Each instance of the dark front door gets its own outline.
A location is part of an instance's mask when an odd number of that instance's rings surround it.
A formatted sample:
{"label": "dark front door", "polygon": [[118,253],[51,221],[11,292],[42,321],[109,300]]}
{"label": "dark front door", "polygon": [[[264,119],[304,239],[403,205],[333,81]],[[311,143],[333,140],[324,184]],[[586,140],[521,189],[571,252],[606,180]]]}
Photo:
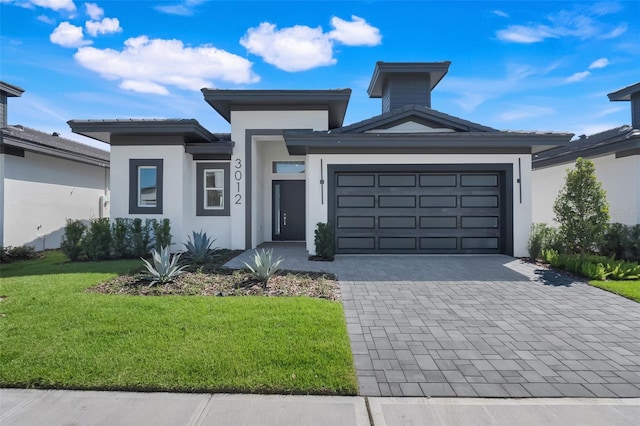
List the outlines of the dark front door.
{"label": "dark front door", "polygon": [[273,182],[272,194],[273,218],[273,229],[272,236],[273,240],[284,241],[305,241],[305,181],[301,180],[282,180]]}

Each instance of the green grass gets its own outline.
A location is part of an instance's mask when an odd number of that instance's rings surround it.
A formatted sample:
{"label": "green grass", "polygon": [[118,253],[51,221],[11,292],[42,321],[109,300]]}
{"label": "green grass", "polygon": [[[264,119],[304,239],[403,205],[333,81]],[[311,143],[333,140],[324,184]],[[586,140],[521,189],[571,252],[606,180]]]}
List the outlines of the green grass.
{"label": "green grass", "polygon": [[339,302],[308,298],[170,296],[154,297],[104,295],[84,292],[87,287],[140,267],[140,261],[121,261],[66,263],[63,254],[51,252],[45,258],[1,266],[0,295],[4,298],[0,303],[0,387],[20,387],[178,391],[204,391],[351,394],[357,393],[357,384],[342,307]]}
{"label": "green grass", "polygon": [[630,299],[640,303],[640,281],[590,281],[589,284],[594,286],[614,293]]}

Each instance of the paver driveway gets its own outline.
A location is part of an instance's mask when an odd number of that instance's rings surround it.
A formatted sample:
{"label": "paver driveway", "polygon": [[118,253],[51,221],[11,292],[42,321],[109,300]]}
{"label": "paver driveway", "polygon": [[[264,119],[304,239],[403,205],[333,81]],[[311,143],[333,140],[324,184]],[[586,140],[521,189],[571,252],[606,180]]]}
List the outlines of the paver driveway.
{"label": "paver driveway", "polygon": [[367,396],[562,397],[640,397],[640,304],[506,256],[339,256],[334,263],[309,262],[284,250],[286,268],[324,270],[338,274],[361,394]]}

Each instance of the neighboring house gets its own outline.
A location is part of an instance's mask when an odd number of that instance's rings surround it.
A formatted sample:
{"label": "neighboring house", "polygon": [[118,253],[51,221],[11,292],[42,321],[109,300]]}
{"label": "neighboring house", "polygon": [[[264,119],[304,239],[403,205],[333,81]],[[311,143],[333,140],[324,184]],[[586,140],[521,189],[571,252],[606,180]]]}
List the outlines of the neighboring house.
{"label": "neighboring house", "polygon": [[0,127],[0,245],[7,246],[29,245],[39,250],[59,247],[67,218],[87,220],[93,218],[108,216],[109,152],[63,138],[56,133],[50,134],[19,125],[7,126],[7,97],[21,97],[23,89],[0,81],[1,118]]}
{"label": "neighboring house", "polygon": [[[336,253],[503,253],[524,257],[531,220],[531,154],[547,147],[567,144],[572,134],[500,131],[431,109],[431,92],[448,71],[450,62],[422,63],[377,63],[368,92],[370,97],[382,99],[382,115],[342,127],[351,90],[202,90],[205,99],[231,126],[231,133],[214,135],[194,120],[70,120],[69,125],[74,132],[111,144],[111,217],[170,217],[175,243],[185,239],[192,230],[203,230],[216,239],[216,246],[238,249],[253,248],[266,241],[305,241],[308,252],[314,253],[314,231],[318,222],[328,222],[334,231]],[[155,200],[145,191],[154,187]]]}
{"label": "neighboring house", "polygon": [[594,161],[597,176],[607,193],[607,199],[610,205],[610,221],[629,225],[640,224],[640,82],[607,95],[611,101],[629,101],[631,105],[632,119],[631,126],[625,125],[588,136],[583,135],[568,145],[544,151],[533,156],[533,222],[552,224],[554,219],[553,204],[564,184],[567,169],[571,169],[579,156]]}

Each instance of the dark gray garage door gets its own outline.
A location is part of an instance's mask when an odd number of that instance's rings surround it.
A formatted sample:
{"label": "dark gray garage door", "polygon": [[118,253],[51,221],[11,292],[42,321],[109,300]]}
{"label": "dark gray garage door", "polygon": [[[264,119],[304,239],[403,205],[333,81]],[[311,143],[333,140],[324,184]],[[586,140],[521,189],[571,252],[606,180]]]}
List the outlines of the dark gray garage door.
{"label": "dark gray garage door", "polygon": [[333,195],[336,253],[504,253],[504,213],[503,179],[500,172],[431,172],[339,172],[335,174]]}

